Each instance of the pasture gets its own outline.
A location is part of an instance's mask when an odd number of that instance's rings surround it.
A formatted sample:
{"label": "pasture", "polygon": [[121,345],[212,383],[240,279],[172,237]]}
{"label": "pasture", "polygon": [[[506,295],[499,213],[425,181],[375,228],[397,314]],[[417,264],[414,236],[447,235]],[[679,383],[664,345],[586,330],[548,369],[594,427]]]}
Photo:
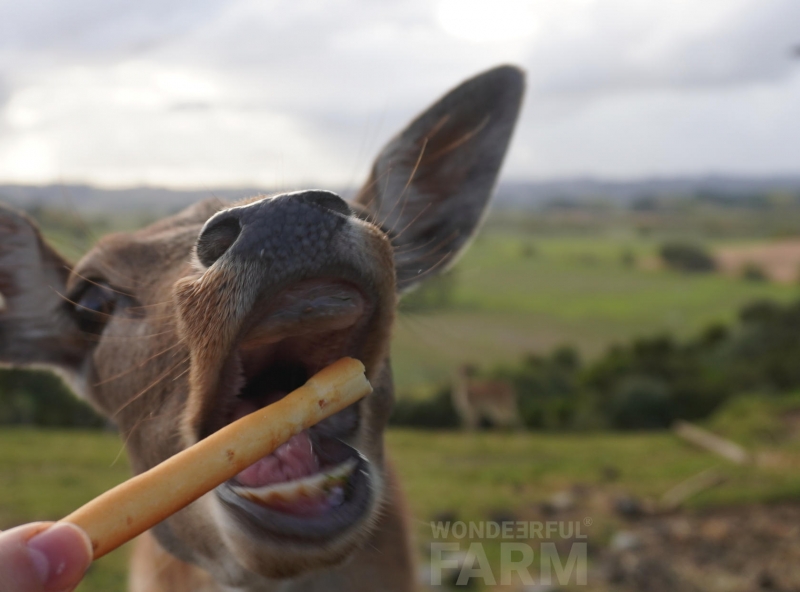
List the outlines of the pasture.
{"label": "pasture", "polygon": [[[694,507],[741,502],[775,501],[800,496],[800,477],[784,465],[756,468],[721,466],[718,458],[696,450],[667,433],[635,434],[568,434],[423,432],[392,430],[387,434],[388,447],[412,510],[420,559],[424,561],[431,534],[430,521],[439,519],[484,521],[502,519],[547,520],[542,508],[556,493],[578,491],[581,497],[568,515],[570,520],[592,519],[592,526],[586,529],[591,544],[605,545],[620,524],[609,508],[616,495],[633,495],[644,500],[657,499],[670,487],[714,465],[728,477],[726,483],[691,500]],[[0,437],[0,529],[26,521],[56,519],[128,477],[128,468],[119,437],[111,433],[4,427]],[[124,590],[127,549],[123,548],[96,562],[78,592],[115,592]],[[783,462],[796,467],[800,461],[800,451],[794,443],[779,448]],[[497,541],[486,541],[490,561],[497,561]]]}
{"label": "pasture", "polygon": [[[523,354],[547,352],[560,345],[574,345],[586,357],[596,356],[611,344],[639,336],[666,334],[687,338],[712,323],[732,321],[742,305],[757,299],[791,300],[800,296],[800,284],[753,282],[720,274],[685,274],[662,269],[651,269],[648,263],[657,257],[660,241],[630,234],[591,236],[548,236],[537,238],[514,232],[503,232],[495,227],[481,235],[455,267],[451,301],[446,309],[401,313],[398,319],[393,347],[393,365],[396,383],[401,392],[421,384],[447,380],[455,365],[468,361],[484,366],[516,362]],[[733,241],[711,243],[711,247],[729,246]]]}

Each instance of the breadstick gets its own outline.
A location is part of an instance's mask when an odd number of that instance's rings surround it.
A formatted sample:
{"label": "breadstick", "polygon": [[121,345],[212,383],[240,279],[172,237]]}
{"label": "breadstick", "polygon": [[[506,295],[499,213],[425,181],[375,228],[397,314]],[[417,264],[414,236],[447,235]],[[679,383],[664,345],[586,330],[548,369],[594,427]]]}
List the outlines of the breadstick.
{"label": "breadstick", "polygon": [[80,527],[90,536],[96,560],[175,513],[270,453],[293,436],[369,394],[373,389],[364,375],[364,366],[359,360],[343,358],[314,375],[301,387],[279,400],[228,425],[187,449],[104,493],[63,519]]}

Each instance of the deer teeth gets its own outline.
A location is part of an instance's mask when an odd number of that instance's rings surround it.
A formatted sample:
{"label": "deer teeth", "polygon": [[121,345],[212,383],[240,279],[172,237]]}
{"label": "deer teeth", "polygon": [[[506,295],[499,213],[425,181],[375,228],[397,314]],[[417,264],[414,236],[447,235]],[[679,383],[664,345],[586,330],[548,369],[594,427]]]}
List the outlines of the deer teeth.
{"label": "deer teeth", "polygon": [[352,458],[325,471],[296,480],[272,484],[257,488],[252,488],[240,486],[232,486],[233,491],[238,495],[256,503],[267,505],[283,502],[290,502],[305,498],[312,499],[327,497],[331,506],[337,506],[344,502],[344,488],[357,463],[356,459]]}

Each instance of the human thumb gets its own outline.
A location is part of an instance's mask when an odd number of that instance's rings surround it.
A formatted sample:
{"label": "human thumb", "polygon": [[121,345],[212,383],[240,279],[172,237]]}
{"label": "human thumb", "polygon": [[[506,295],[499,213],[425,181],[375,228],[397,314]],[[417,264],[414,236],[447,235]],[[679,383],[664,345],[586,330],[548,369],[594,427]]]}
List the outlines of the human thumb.
{"label": "human thumb", "polygon": [[91,562],[93,554],[91,543],[87,535],[78,527],[68,523],[36,523],[25,525],[0,533],[0,592],[60,592],[73,589],[79,582]]}

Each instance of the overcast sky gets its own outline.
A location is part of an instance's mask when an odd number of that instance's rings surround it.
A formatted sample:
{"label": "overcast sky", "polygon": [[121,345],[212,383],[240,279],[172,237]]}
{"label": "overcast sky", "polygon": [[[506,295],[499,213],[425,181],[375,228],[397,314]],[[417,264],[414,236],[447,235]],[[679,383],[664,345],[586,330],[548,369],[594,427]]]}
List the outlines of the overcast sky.
{"label": "overcast sky", "polygon": [[201,187],[241,184],[286,189],[300,185],[353,185],[363,178],[375,153],[393,133],[450,87],[477,72],[500,63],[516,63],[528,71],[528,92],[522,117],[504,172],[507,179],[545,179],[584,175],[617,179],[696,174],[800,174],[800,0],[409,0],[295,0],[282,2],[246,0],[0,0],[0,182],[87,182],[110,186],[143,184]]}

